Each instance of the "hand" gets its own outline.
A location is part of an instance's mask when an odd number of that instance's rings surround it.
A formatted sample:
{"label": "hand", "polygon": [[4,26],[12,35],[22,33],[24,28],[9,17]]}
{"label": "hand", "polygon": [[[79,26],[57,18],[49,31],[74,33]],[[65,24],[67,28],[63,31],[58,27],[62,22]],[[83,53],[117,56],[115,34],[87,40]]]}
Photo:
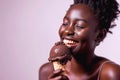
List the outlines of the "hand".
{"label": "hand", "polygon": [[63,72],[63,70],[59,69],[60,70],[56,70],[51,74],[49,75],[48,80],[69,80],[68,77],[62,74]]}

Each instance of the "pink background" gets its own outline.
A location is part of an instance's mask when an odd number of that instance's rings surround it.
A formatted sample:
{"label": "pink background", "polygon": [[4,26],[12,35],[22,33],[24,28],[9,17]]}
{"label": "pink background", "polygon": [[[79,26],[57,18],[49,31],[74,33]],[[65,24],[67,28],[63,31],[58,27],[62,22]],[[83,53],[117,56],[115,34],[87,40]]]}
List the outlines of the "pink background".
{"label": "pink background", "polygon": [[[57,32],[61,23],[62,23],[62,19],[65,13],[69,6],[72,2],[72,0],[0,0],[0,80],[38,80],[38,74],[39,68],[42,64],[46,62],[49,55],[50,48],[51,48],[54,43],[55,42],[59,40],[58,32]],[[112,30],[114,35],[108,34],[107,38],[106,38],[103,42],[96,50],[96,54],[102,56],[106,57],[119,64],[120,64],[120,58],[119,60],[120,54],[120,22],[120,17],[116,22],[118,26]]]}

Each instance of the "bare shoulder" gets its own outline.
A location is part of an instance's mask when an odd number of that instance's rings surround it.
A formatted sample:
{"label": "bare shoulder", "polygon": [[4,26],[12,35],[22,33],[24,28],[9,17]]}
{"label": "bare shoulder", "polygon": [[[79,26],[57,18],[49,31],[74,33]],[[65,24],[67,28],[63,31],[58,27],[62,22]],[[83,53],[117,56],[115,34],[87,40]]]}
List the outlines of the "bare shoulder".
{"label": "bare shoulder", "polygon": [[113,62],[106,62],[108,63],[104,64],[101,71],[100,80],[120,80],[120,65],[117,64]]}
{"label": "bare shoulder", "polygon": [[53,70],[53,66],[52,63],[48,63],[50,62],[44,64],[40,67],[39,72],[39,80],[49,80],[47,79],[49,75]]}

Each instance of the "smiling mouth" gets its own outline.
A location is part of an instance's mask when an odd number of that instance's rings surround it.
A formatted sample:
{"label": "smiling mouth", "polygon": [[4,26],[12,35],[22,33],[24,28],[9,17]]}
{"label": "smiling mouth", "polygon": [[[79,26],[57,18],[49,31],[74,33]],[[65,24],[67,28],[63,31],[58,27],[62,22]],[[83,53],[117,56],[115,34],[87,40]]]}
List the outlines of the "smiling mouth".
{"label": "smiling mouth", "polygon": [[77,45],[79,43],[77,41],[65,39],[63,41],[65,45],[69,47],[73,47]]}

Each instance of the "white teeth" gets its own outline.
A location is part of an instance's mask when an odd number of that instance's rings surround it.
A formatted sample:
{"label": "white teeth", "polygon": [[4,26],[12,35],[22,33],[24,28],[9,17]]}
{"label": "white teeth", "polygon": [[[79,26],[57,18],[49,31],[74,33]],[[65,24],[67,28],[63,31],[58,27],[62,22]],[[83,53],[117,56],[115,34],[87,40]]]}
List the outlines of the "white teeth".
{"label": "white teeth", "polygon": [[63,42],[64,42],[66,46],[70,47],[76,45],[77,42],[70,40],[64,39]]}
{"label": "white teeth", "polygon": [[63,40],[64,43],[76,43],[74,41],[70,40]]}

